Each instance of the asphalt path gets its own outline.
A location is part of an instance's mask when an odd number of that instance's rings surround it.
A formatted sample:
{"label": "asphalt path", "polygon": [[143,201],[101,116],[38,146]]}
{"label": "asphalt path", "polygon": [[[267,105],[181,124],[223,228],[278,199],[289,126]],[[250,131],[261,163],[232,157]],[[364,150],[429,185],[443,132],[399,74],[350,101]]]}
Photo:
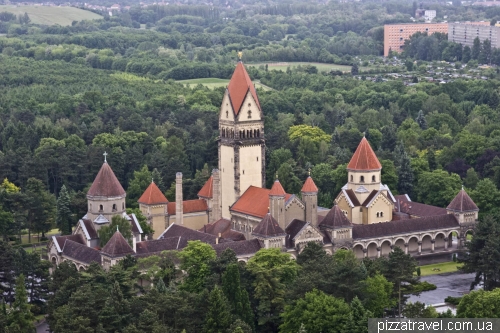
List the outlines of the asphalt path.
{"label": "asphalt path", "polygon": [[412,295],[409,299],[409,301],[414,302],[418,301],[427,304],[433,304],[444,303],[444,299],[449,296],[456,297],[460,297],[469,292],[471,283],[474,281],[475,274],[453,273],[444,273],[442,274],[432,275],[423,277],[419,280],[428,282],[436,285],[437,289],[435,290],[423,292],[418,296]]}

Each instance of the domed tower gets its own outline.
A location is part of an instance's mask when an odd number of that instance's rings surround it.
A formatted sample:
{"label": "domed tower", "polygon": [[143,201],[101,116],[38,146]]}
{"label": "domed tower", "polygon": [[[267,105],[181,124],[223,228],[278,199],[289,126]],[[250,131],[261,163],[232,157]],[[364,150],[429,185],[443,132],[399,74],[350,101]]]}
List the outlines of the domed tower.
{"label": "domed tower", "polygon": [[105,160],[101,168],[87,194],[88,206],[87,218],[94,222],[96,229],[99,229],[101,225],[109,224],[114,215],[122,215],[126,212],[125,201],[126,193],[107,162],[105,156]]}
{"label": "domed tower", "polygon": [[370,145],[367,139],[363,137],[347,167],[348,177],[347,189],[354,191],[357,198],[360,203],[364,202],[369,195],[374,190],[380,190],[381,184],[381,171],[382,167],[376,155]]}
{"label": "domed tower", "polygon": [[219,122],[220,137],[219,144],[219,164],[221,196],[221,216],[226,219],[231,219],[229,209],[249,186],[264,187],[265,181],[265,151],[264,128],[264,117],[255,88],[242,62],[239,61],[224,95],[220,111]]}

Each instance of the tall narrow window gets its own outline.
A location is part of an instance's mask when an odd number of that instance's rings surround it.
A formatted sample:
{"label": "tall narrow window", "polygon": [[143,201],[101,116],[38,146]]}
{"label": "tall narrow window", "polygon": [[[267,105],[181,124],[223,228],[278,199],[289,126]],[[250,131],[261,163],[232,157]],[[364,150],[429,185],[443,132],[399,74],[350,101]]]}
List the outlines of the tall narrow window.
{"label": "tall narrow window", "polygon": [[353,182],[353,176],[352,174],[350,178],[351,182]]}
{"label": "tall narrow window", "polygon": [[99,212],[103,212],[103,205],[99,205]]}
{"label": "tall narrow window", "polygon": [[228,118],[228,111],[226,109],[226,118]]}
{"label": "tall narrow window", "polygon": [[364,176],[360,176],[360,182],[363,183],[364,183]]}
{"label": "tall narrow window", "polygon": [[376,182],[376,177],[374,176],[372,176],[372,182]]}
{"label": "tall narrow window", "polygon": [[248,110],[248,119],[251,119],[252,117],[252,111],[250,110]]}
{"label": "tall narrow window", "polygon": [[113,204],[112,209],[113,212],[116,212],[117,211],[117,207],[116,204]]}

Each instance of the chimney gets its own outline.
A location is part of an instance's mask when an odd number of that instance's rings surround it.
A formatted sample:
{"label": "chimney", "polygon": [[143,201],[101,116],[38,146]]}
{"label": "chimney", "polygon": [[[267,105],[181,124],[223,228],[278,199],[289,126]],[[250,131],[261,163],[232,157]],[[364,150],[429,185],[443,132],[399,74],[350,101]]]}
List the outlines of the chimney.
{"label": "chimney", "polygon": [[182,181],[182,174],[183,173],[180,172],[176,173],[176,221],[175,223],[179,225],[183,225],[183,202]]}
{"label": "chimney", "polygon": [[133,250],[136,254],[136,238],[134,235],[132,238],[133,244],[132,249],[133,247]]}
{"label": "chimney", "polygon": [[218,221],[221,217],[221,208],[220,187],[220,174],[218,169],[213,169],[212,172],[213,181],[212,185],[213,187],[212,191],[213,195],[212,202],[212,222]]}

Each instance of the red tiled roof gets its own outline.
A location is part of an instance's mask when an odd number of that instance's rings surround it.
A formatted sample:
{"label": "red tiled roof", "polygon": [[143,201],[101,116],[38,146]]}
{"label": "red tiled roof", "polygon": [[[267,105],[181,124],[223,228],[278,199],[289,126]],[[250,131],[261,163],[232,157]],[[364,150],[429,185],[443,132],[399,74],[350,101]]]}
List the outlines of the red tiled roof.
{"label": "red tiled roof", "polygon": [[339,205],[334,205],[332,208],[324,218],[319,224],[320,227],[331,228],[336,229],[334,228],[350,227],[352,226],[351,222],[348,219],[338,206]]}
{"label": "red tiled roof", "polygon": [[202,188],[198,193],[199,198],[200,197],[209,198],[213,198],[213,178],[211,175],[210,177],[206,182]]}
{"label": "red tiled roof", "polygon": [[248,91],[250,91],[259,109],[260,109],[260,105],[255,88],[242,62],[238,62],[238,63],[227,88],[228,90],[232,106],[236,115],[238,115]]}
{"label": "red tiled roof", "polygon": [[87,194],[88,196],[95,197],[112,197],[125,196],[125,191],[116,177],[109,164],[106,161],[102,166],[94,181]]}
{"label": "red tiled roof", "polygon": [[[241,213],[250,215],[255,217],[262,218],[268,213],[269,203],[269,197],[271,190],[257,187],[253,186],[250,186],[235,203],[231,206],[230,210]],[[289,199],[293,195],[289,194],[285,194],[285,201]]]}
{"label": "red tiled roof", "polygon": [[260,236],[265,237],[273,237],[282,236],[286,235],[284,230],[280,227],[277,221],[272,217],[270,213],[267,213],[259,224],[255,228],[252,233],[252,235]]}
{"label": "red tiled roof", "polygon": [[168,202],[167,198],[164,195],[158,187],[154,182],[151,182],[151,183],[141,196],[138,201],[138,203],[147,204],[145,205],[162,204],[167,204]]}
{"label": "red tiled roof", "polygon": [[101,251],[102,253],[107,255],[111,257],[120,257],[125,256],[128,254],[134,254],[133,250],[120,232],[116,231]]}
{"label": "red tiled roof", "polygon": [[[207,211],[208,207],[206,201],[202,199],[197,199],[193,200],[189,200],[183,201],[183,213],[185,214],[194,212]],[[174,202],[169,202],[167,205],[167,210],[169,215],[175,215],[176,213],[176,203]]]}
{"label": "red tiled roof", "polygon": [[367,139],[363,137],[355,152],[350,161],[346,169],[355,170],[378,170],[382,168],[382,167],[376,155],[370,145]]}
{"label": "red tiled roof", "polygon": [[269,194],[271,196],[282,196],[286,195],[286,193],[279,181],[280,180],[275,180]]}
{"label": "red tiled roof", "polygon": [[318,192],[318,189],[313,180],[310,176],[309,176],[304,183],[303,188],[302,186],[301,192]]}
{"label": "red tiled roof", "polygon": [[460,212],[471,211],[478,211],[479,209],[477,206],[470,197],[465,191],[463,188],[452,201],[448,206],[447,209]]}

